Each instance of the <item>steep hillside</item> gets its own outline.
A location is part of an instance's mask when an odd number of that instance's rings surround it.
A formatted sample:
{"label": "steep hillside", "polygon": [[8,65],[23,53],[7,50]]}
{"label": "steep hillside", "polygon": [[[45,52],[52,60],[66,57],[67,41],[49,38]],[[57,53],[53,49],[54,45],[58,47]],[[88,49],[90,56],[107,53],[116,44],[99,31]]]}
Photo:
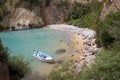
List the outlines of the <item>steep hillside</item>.
{"label": "steep hillside", "polygon": [[9,0],[12,2],[9,2],[9,1],[5,3],[5,7],[7,8],[9,13],[6,15],[5,16],[3,21],[6,26],[7,23],[7,26],[11,29],[9,30],[14,29],[26,29],[36,27],[41,27],[47,24],[51,24],[62,23],[64,22],[64,18],[67,12],[69,4],[69,1],[65,0],[53,0],[49,1],[49,0],[40,1],[38,0],[34,2],[33,0],[26,0],[21,2],[21,0],[14,0],[16,1]]}
{"label": "steep hillside", "polygon": [[102,0],[105,2],[103,2],[104,6],[102,10],[101,15],[101,16],[99,17],[104,18],[108,13],[114,11],[112,12],[120,11],[120,0],[104,0],[106,1]]}
{"label": "steep hillside", "polygon": [[[68,12],[76,2],[79,3],[85,4],[95,0],[35,0],[37,1],[31,0],[11,0],[7,1],[7,0],[2,3],[1,2],[0,11],[0,25],[2,29],[6,28],[13,29],[26,29],[36,27],[41,27],[47,24],[54,24],[63,23]],[[103,4],[103,8],[101,12],[100,18],[103,19],[109,12],[114,11],[119,11],[120,9],[120,0],[97,0]],[[1,22],[2,20],[2,24]]]}

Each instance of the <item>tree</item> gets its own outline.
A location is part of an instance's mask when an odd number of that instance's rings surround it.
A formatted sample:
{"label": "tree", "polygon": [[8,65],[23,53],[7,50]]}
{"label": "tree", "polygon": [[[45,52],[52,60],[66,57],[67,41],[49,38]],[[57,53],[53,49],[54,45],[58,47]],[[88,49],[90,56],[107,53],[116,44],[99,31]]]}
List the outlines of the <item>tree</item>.
{"label": "tree", "polygon": [[23,78],[27,72],[28,73],[30,70],[30,66],[29,68],[28,62],[27,62],[24,60],[22,60],[24,59],[16,56],[12,56],[14,57],[10,57],[8,60],[8,64],[10,79],[13,80],[20,80],[20,78]]}
{"label": "tree", "polygon": [[113,13],[113,12],[108,15],[107,15],[105,19],[101,21],[100,22],[98,26],[99,26],[97,29],[97,40],[102,46],[106,48],[110,48],[114,46],[112,45],[118,41],[120,41],[120,36],[119,38],[120,32],[120,11],[119,11],[115,13]]}

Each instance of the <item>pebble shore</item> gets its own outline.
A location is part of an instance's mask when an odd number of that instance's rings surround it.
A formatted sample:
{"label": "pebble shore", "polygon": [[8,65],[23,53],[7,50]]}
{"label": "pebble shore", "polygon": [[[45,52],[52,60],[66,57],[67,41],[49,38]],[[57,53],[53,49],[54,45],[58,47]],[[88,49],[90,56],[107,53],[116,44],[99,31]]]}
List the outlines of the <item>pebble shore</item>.
{"label": "pebble shore", "polygon": [[88,68],[90,65],[90,64],[94,63],[95,55],[94,55],[96,51],[100,50],[99,49],[95,43],[95,38],[96,32],[94,30],[86,28],[78,28],[77,26],[62,24],[57,24],[53,25],[47,25],[48,28],[58,30],[65,31],[71,33],[71,35],[75,35],[75,37],[78,41],[78,43],[81,43],[82,41],[82,48],[81,46],[77,52],[80,54],[80,58],[75,61],[76,62],[72,65],[76,66],[76,70],[74,71],[80,72],[82,65],[85,64]]}

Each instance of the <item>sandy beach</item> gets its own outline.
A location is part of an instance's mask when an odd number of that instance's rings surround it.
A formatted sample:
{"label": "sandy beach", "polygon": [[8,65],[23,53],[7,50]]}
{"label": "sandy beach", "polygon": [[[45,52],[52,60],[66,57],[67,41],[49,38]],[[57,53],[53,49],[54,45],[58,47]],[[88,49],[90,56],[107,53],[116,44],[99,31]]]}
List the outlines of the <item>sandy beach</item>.
{"label": "sandy beach", "polygon": [[71,60],[71,59],[75,61],[78,60],[82,59],[80,58],[81,56],[81,51],[83,48],[83,43],[82,36],[76,34],[71,32],[72,31],[69,31],[62,27],[57,25],[48,25],[47,27],[51,29],[60,30],[60,31],[64,31],[69,35],[70,43],[69,42],[66,46],[64,43],[61,45],[60,43],[60,46],[62,46],[66,47],[72,50],[68,56],[68,53],[66,58],[65,56],[66,60],[70,60]]}
{"label": "sandy beach", "polygon": [[73,52],[67,57],[67,60],[70,60],[71,59],[80,63],[81,67],[83,63],[86,63],[87,66],[91,66],[89,65],[94,62],[94,58],[95,58],[94,52],[98,50],[98,49],[95,43],[95,33],[96,35],[95,31],[92,30],[87,28],[79,28],[76,26],[70,25],[60,24],[57,24],[53,25],[47,25],[47,28],[58,30],[65,31],[70,37],[70,39],[71,43],[69,44],[68,45]]}

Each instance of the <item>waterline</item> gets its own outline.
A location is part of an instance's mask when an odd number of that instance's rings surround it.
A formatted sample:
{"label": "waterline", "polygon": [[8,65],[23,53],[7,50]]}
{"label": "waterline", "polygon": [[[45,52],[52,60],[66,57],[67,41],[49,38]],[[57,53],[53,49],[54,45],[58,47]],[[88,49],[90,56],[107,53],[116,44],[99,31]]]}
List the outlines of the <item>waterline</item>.
{"label": "waterline", "polygon": [[[23,56],[25,60],[29,61],[31,63],[31,67],[34,73],[35,71],[40,72],[40,74],[47,74],[51,69],[53,65],[54,64],[48,64],[40,61],[33,57],[33,50],[38,50],[46,53],[52,56],[55,60],[64,59],[64,57],[67,55],[65,54],[60,55],[56,54],[55,55],[55,51],[58,49],[63,48],[67,49],[65,45],[64,47],[63,44],[68,44],[65,42],[70,41],[67,39],[69,39],[68,35],[64,32],[54,30],[44,29],[33,29],[31,30],[16,31],[12,31],[4,32],[0,33],[0,38],[1,36],[2,42],[4,47],[8,47],[9,51],[9,54],[12,56]],[[62,41],[64,42],[59,42]]]}

